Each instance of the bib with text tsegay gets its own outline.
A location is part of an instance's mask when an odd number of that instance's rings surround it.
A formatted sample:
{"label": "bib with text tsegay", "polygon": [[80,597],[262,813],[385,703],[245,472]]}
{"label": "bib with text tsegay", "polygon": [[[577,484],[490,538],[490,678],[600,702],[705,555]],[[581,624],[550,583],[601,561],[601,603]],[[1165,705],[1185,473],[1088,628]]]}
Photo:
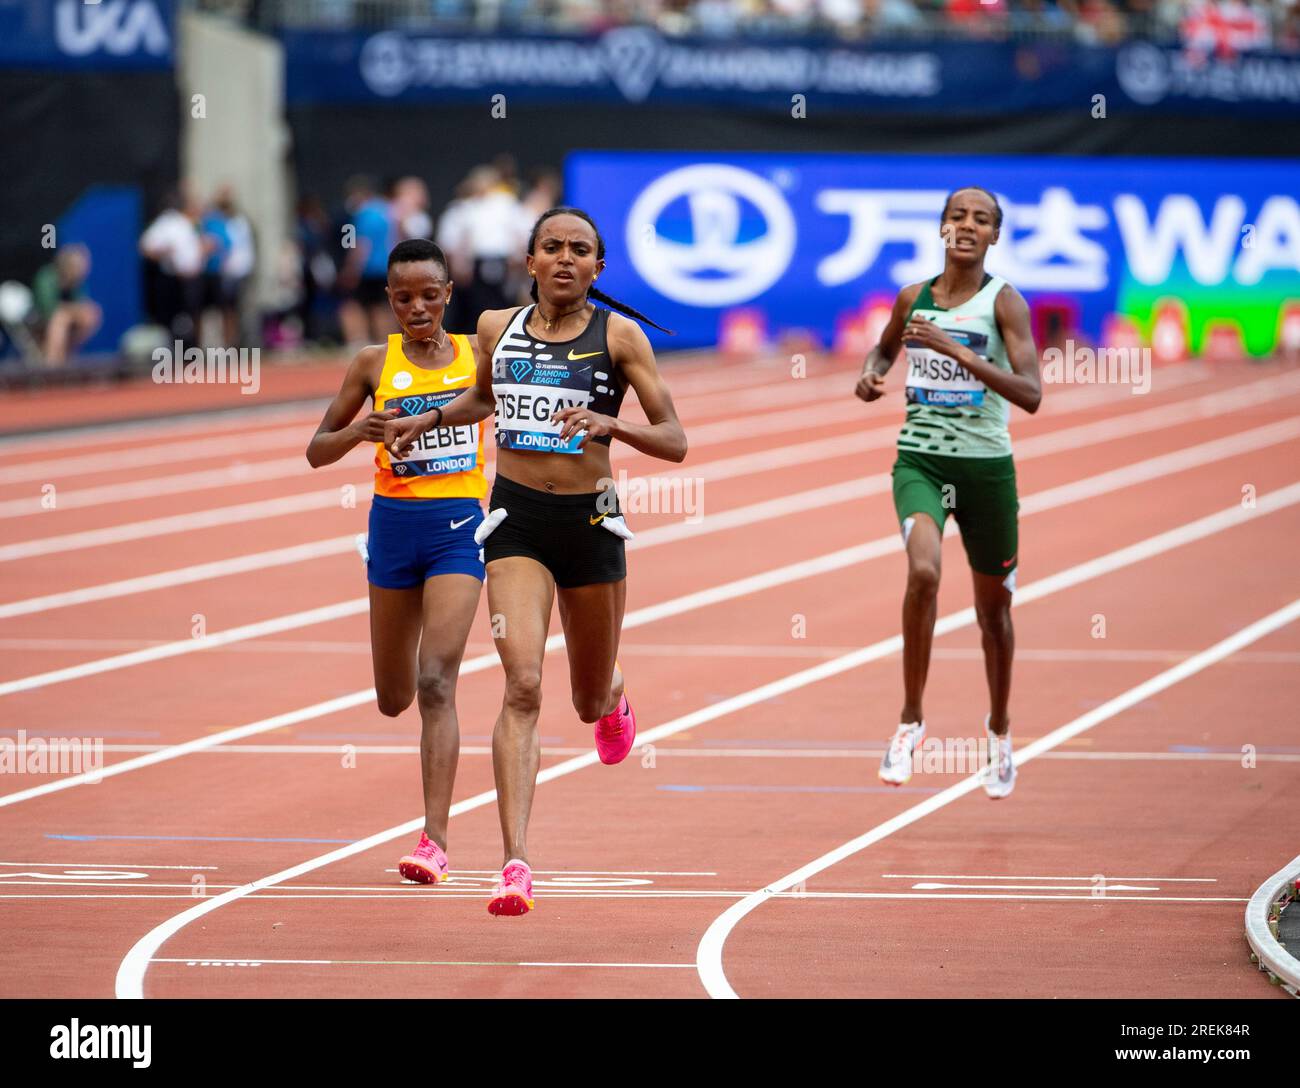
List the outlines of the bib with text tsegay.
{"label": "bib with text tsegay", "polygon": [[[917,345],[904,343],[907,366],[906,393],[906,419],[898,440],[898,448],[935,454],[968,457],[1001,457],[1012,453],[1007,426],[1009,404],[950,355]],[[931,281],[924,284],[907,317],[931,320],[955,341],[1002,369],[1011,370],[993,308],[1005,280],[988,274],[976,295],[949,310],[936,306],[931,291]]]}
{"label": "bib with text tsegay", "polygon": [[[560,438],[564,423],[551,421],[555,412],[574,406],[617,417],[625,388],[608,353],[606,330],[609,311],[596,308],[585,331],[569,342],[538,342],[525,329],[531,306],[519,310],[506,327],[494,350],[492,362],[493,393],[496,399],[496,431],[498,448],[580,455],[581,432],[566,441]],[[608,444],[608,438],[597,438],[592,441]]]}
{"label": "bib with text tsegay", "polygon": [[[483,469],[483,435],[480,423],[455,427],[432,428],[413,444],[406,458],[393,461],[381,443],[376,444],[374,493],[393,498],[429,499],[438,498],[483,498],[488,491]],[[436,407],[444,408],[475,381],[475,360],[468,338],[460,334],[449,334],[455,352],[451,364],[435,371],[416,366],[405,357],[399,334],[390,335],[380,381],[374,397],[375,411],[396,407],[399,417],[422,414]]]}

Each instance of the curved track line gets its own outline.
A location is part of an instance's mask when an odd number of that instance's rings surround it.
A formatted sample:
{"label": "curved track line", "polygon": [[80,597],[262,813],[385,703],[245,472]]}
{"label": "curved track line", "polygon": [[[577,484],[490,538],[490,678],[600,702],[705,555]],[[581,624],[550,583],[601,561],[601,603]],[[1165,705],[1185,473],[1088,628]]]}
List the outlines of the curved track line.
{"label": "curved track line", "polygon": [[[1261,516],[1300,503],[1300,481],[1260,498],[1253,512],[1236,505],[1044,578],[1019,590],[1014,604],[1022,605],[1230,528],[1250,523]],[[154,927],[137,941],[120,963],[115,982],[115,993],[118,998],[143,998],[143,979],[148,965],[164,941],[195,920],[224,905],[258,891],[409,834],[423,827],[423,815],[331,852],[227,892],[196,905]],[[640,746],[649,744],[847,671],[901,650],[901,636],[894,636],[828,662],[803,670],[688,714],[645,732],[638,738]],[[540,771],[538,785],[598,763],[597,753],[593,750]],[[941,618],[934,629],[937,636],[975,623],[973,607]],[[458,815],[493,802],[497,792],[492,789],[452,805],[449,814]],[[1173,673],[1186,668],[1198,659],[1192,658],[1168,671]],[[1036,753],[1032,744],[1020,753]]]}
{"label": "curved track line", "polygon": [[[739,996],[729,984],[721,961],[725,941],[737,924],[764,902],[959,799],[980,785],[978,775],[974,775],[919,803],[735,903],[713,921],[697,946],[697,971],[710,998],[735,998]],[[1014,755],[1017,767],[1193,675],[1300,618],[1300,599],[1295,600],[1207,649],[1115,697],[1021,749]]]}

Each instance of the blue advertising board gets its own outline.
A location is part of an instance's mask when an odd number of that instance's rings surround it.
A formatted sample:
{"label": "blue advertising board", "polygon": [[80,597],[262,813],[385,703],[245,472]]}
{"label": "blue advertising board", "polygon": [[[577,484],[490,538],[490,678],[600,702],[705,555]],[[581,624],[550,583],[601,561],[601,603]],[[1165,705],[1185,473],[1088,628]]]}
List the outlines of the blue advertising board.
{"label": "blue advertising board", "polygon": [[838,322],[873,300],[892,299],[901,286],[939,274],[945,258],[938,218],[949,190],[975,184],[998,194],[1005,216],[999,241],[990,251],[987,267],[1019,288],[1030,301],[1061,300],[1073,313],[1077,329],[1097,340],[1110,314],[1126,316],[1146,334],[1155,308],[1168,298],[1185,308],[1193,350],[1212,321],[1235,322],[1247,351],[1258,356],[1274,349],[1283,308],[1300,305],[1300,221],[1295,162],[1259,161],[815,154],[725,154],[577,151],[566,162],[566,201],[591,213],[607,245],[601,288],[678,332],[675,338],[647,330],[661,348],[717,344],[721,316],[733,307],[759,311],[770,331],[809,329],[829,342]]}
{"label": "blue advertising board", "polygon": [[175,61],[175,23],[174,0],[49,0],[0,0],[0,69],[127,70],[169,69]]}
{"label": "blue advertising board", "polygon": [[490,102],[494,95],[521,102],[707,104],[790,111],[865,110],[894,113],[992,113],[1053,109],[1093,110],[1100,94],[1108,111],[1226,113],[1246,107],[1265,116],[1300,113],[1300,56],[1253,54],[1229,58],[1202,57],[1136,40],[1119,47],[1087,46],[1069,42],[960,41],[920,39],[850,43],[828,39],[715,39],[666,37],[648,26],[626,26],[591,35],[476,35],[419,31],[289,30],[280,33],[286,56],[286,96],[289,104]]}

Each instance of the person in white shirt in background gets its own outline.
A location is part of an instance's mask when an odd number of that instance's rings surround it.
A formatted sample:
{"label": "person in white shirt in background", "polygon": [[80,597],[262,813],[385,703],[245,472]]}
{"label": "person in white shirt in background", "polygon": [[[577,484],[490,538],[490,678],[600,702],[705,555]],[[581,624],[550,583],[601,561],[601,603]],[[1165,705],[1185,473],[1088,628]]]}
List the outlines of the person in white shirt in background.
{"label": "person in white shirt in background", "polygon": [[212,203],[201,224],[207,255],[204,289],[204,307],[220,310],[222,324],[222,341],[225,346],[241,346],[244,341],[241,332],[241,312],[245,288],[253,273],[256,261],[256,251],[251,223],[236,205],[232,187],[225,183],[217,190]]}
{"label": "person in white shirt in background", "polygon": [[140,240],[140,253],[155,264],[149,309],[152,317],[183,341],[197,340],[198,317],[202,302],[202,270],[206,254],[199,228],[199,207],[187,185],[177,191],[169,195],[164,209],[146,229]]}
{"label": "person in white shirt in background", "polygon": [[400,241],[415,238],[432,239],[433,221],[429,213],[430,197],[427,185],[419,177],[409,176],[398,179],[392,186],[391,205]]}
{"label": "person in white shirt in background", "polygon": [[517,196],[502,180],[500,173],[494,167],[482,165],[473,169],[465,182],[466,197],[445,213],[439,229],[440,241],[445,237],[455,267],[458,257],[462,266],[468,263],[471,280],[467,285],[462,280],[457,283],[466,307],[457,318],[466,328],[475,327],[479,314],[485,310],[508,308],[513,302],[510,290],[511,275],[521,267],[517,255],[523,250],[532,226]]}

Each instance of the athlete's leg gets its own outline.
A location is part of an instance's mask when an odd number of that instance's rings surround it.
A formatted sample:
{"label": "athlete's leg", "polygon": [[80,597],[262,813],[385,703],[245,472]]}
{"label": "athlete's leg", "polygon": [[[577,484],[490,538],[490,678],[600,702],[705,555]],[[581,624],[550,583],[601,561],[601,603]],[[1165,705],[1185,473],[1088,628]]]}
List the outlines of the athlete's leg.
{"label": "athlete's leg", "polygon": [[615,666],[626,600],[626,579],[613,582],[558,589],[559,609],[567,647],[573,704],[582,722],[593,723],[617,708],[623,695],[624,677]]}
{"label": "athlete's leg", "polygon": [[445,850],[449,807],[459,755],[459,734],[455,703],[458,672],[482,588],[480,580],[468,574],[445,574],[432,577],[425,582],[423,601],[423,627],[419,648],[416,684],[421,722],[421,760],[426,834]]}
{"label": "athlete's leg", "polygon": [[423,620],[423,586],[397,589],[369,585],[372,658],[378,707],[385,716],[397,717],[412,704],[417,690],[417,654]]}
{"label": "athlete's leg", "polygon": [[1014,647],[1014,636],[1010,612],[1018,557],[1018,502],[1014,465],[1010,456],[983,462],[969,472],[958,501],[957,516],[972,573],[976,613],[981,633],[990,698],[989,730],[1004,736],[1009,728],[1007,714]]}
{"label": "athlete's leg", "polygon": [[493,732],[493,766],[506,862],[516,859],[527,862],[526,833],[540,760],[540,748],[537,725],[541,702],[541,674],[550,615],[555,589],[552,574],[536,560],[518,555],[490,561],[488,568],[488,597],[494,637],[505,675],[503,704]]}
{"label": "athlete's leg", "polygon": [[900,715],[901,724],[924,721],[922,700],[930,662],[941,570],[942,532],[930,514],[916,513],[908,516],[911,526],[907,539],[908,576],[902,611],[903,661],[905,700]]}
{"label": "athlete's leg", "polygon": [[1012,593],[1006,586],[1006,577],[972,571],[976,612],[981,633],[990,701],[989,729],[1000,736],[1008,730],[1008,708],[1014,647],[1014,634],[1011,616]]}

